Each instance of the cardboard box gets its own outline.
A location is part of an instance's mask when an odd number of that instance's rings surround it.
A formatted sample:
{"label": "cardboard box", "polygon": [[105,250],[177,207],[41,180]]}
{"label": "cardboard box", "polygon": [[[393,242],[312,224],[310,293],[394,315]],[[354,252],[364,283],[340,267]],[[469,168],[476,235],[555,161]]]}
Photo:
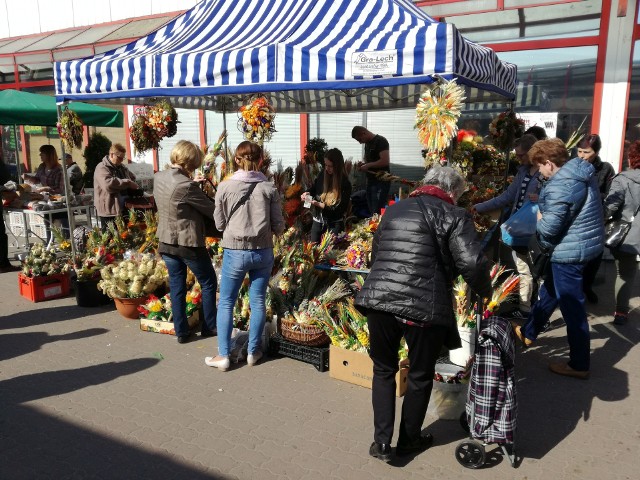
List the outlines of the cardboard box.
{"label": "cardboard box", "polygon": [[[164,334],[175,335],[174,325],[172,321],[163,321],[154,319],[140,318],[140,330],[144,331]],[[199,310],[196,310],[188,319],[189,329],[192,330],[200,324]]]}
{"label": "cardboard box", "polygon": [[26,276],[21,272],[18,277],[20,295],[34,302],[38,302],[68,296],[70,291],[70,280],[68,274],[56,274],[44,276],[30,277]]}
{"label": "cardboard box", "polygon": [[[330,377],[372,389],[373,367],[373,363],[367,354],[347,350],[330,345],[329,370]],[[396,375],[396,396],[401,397],[405,394],[407,386],[407,380],[408,368],[401,368]]]}

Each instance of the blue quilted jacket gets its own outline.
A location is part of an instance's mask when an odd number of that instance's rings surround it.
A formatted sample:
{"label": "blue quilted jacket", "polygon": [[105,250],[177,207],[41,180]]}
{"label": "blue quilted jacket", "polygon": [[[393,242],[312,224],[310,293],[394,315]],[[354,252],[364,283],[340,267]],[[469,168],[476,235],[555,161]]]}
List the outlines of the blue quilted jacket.
{"label": "blue quilted jacket", "polygon": [[574,158],[565,164],[542,188],[539,199],[539,208],[543,216],[537,225],[537,234],[542,246],[554,249],[550,260],[557,263],[571,264],[585,263],[599,255],[603,251],[604,239],[604,228],[602,204],[593,166],[579,158]]}

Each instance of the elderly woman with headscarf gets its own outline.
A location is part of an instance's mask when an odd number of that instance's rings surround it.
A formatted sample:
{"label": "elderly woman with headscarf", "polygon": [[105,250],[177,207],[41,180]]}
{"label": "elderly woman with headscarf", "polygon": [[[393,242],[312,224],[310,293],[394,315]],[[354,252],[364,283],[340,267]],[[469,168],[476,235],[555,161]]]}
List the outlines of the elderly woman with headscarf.
{"label": "elderly woman with headscarf", "polygon": [[481,250],[471,216],[455,203],[466,188],[463,177],[449,166],[430,169],[424,179],[424,185],[411,193],[410,197],[387,208],[373,240],[371,270],[356,300],[356,305],[366,312],[370,337],[370,356],[373,362],[372,400],[374,415],[374,439],[368,454],[384,461],[390,461],[395,414],[395,375],[399,368],[398,351],[402,336],[407,341],[409,360],[408,386],[404,399],[396,455],[401,456],[422,452],[433,444],[432,434],[420,434],[431,394],[436,361],[443,345],[452,348],[460,347],[461,343],[454,316],[452,287],[455,280],[460,274],[474,291],[486,298],[491,292],[488,261]]}

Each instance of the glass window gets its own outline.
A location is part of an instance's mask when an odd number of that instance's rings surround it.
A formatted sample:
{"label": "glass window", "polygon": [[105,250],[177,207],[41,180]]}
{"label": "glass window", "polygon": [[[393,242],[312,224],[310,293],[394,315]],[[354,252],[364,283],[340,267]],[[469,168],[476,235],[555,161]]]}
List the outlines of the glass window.
{"label": "glass window", "polygon": [[[539,117],[555,121],[555,135],[566,141],[584,120],[583,130],[589,131],[591,126],[595,79],[597,46],[579,47],[500,53],[500,59],[516,64],[518,68],[518,87],[515,110],[520,113],[531,112],[532,124],[538,124],[543,120],[535,121]],[[482,135],[487,135],[489,123],[495,115],[508,108],[508,104],[488,104],[472,105],[465,111],[459,124],[463,128],[474,128]],[[548,115],[536,116],[535,113]]]}
{"label": "glass window", "polygon": [[[634,44],[631,76],[628,107],[627,112],[626,129],[625,144],[640,140],[640,41],[636,41]],[[622,164],[626,166],[626,161]]]}
{"label": "glass window", "polygon": [[[449,15],[457,12],[451,11],[457,4],[437,6],[424,6],[426,13],[433,16],[443,16],[448,23],[453,23],[467,39],[480,43],[489,43],[510,42],[522,40],[547,39],[598,35],[600,24],[600,15],[602,8],[602,0],[585,0],[580,2],[562,3],[555,5],[541,5],[536,7],[514,8],[483,13],[456,15]],[[463,5],[470,2],[461,2],[457,5]]]}

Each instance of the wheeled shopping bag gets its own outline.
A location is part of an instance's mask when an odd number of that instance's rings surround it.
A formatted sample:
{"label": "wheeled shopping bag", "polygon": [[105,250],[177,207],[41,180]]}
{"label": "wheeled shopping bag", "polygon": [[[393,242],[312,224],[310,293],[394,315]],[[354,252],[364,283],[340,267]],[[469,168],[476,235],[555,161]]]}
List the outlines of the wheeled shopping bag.
{"label": "wheeled shopping bag", "polygon": [[466,409],[460,421],[468,426],[470,438],[459,443],[455,451],[456,458],[460,464],[467,468],[480,468],[485,464],[486,458],[485,445],[493,443],[498,444],[510,462],[512,467],[516,467],[515,435],[517,411],[514,363],[515,357],[515,339],[513,329],[509,321],[501,317],[493,316],[480,321],[478,334],[471,372]]}

